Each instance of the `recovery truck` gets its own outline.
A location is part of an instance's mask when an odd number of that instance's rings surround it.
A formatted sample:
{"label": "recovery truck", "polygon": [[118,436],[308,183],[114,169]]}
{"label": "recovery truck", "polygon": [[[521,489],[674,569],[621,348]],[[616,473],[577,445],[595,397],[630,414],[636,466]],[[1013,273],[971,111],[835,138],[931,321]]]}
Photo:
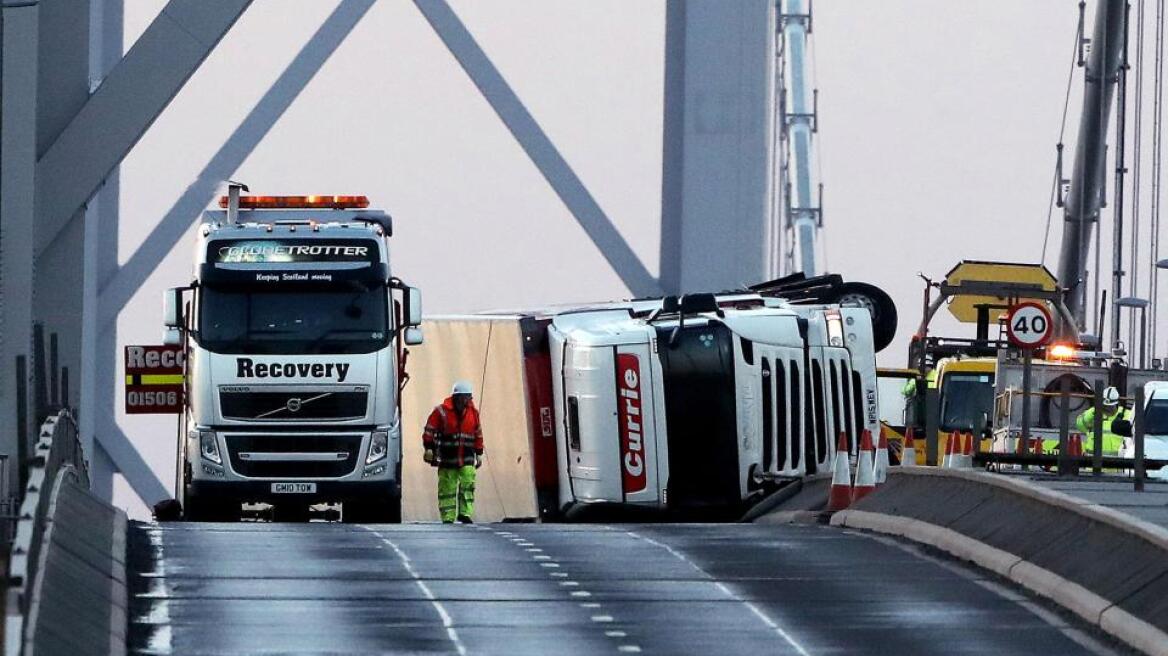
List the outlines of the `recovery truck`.
{"label": "recovery truck", "polygon": [[370,209],[364,196],[240,196],[240,185],[231,185],[218,210],[206,212],[197,233],[192,284],[167,291],[164,304],[167,344],[183,344],[186,354],[185,405],[179,419],[176,494],[187,518],[195,520],[238,520],[242,503],[270,503],[278,517],[305,518],[312,503],[341,502],[346,521],[399,521],[401,513],[401,431],[399,397],[404,378],[403,345],[421,343],[421,293],[391,275],[388,243],[393,224],[387,213]]}
{"label": "recovery truck", "polygon": [[[861,430],[878,431],[875,349],[871,315],[866,307],[815,303],[797,304],[752,290],[470,316],[427,317],[428,344],[415,352],[420,371],[406,399],[406,431],[419,433],[426,414],[453,379],[466,377],[484,383],[478,397],[487,436],[487,460],[478,483],[479,515],[487,519],[518,518],[528,512],[545,519],[580,517],[593,509],[615,505],[695,516],[738,511],[753,498],[788,481],[823,470],[832,459],[839,433],[847,434],[853,454]],[[500,495],[499,481],[513,483],[523,477],[529,484]],[[431,490],[426,488],[416,512],[426,518]],[[406,446],[407,461],[420,457],[411,437]],[[516,373],[509,380],[495,376],[501,369]]]}

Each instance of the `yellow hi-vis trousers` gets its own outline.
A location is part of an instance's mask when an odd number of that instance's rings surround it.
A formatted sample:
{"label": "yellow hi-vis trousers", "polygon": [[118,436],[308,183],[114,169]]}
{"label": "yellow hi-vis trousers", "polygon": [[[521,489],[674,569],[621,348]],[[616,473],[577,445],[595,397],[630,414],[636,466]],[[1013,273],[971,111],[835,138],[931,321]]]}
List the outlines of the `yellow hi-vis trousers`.
{"label": "yellow hi-vis trousers", "polygon": [[473,464],[461,467],[438,467],[438,505],[439,513],[443,522],[453,522],[459,516],[473,517],[474,507],[476,470]]}

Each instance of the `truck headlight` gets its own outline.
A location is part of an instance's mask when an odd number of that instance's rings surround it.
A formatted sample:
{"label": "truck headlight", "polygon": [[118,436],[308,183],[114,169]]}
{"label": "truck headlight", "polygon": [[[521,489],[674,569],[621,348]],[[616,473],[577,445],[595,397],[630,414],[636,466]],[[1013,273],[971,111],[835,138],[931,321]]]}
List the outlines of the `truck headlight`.
{"label": "truck headlight", "polygon": [[211,432],[195,431],[191,431],[189,436],[193,437],[198,436],[199,446],[201,456],[217,464],[221,464],[222,461],[215,433]]}
{"label": "truck headlight", "polygon": [[379,431],[371,434],[370,446],[366,460],[367,465],[378,461],[385,458],[388,452],[388,433]]}

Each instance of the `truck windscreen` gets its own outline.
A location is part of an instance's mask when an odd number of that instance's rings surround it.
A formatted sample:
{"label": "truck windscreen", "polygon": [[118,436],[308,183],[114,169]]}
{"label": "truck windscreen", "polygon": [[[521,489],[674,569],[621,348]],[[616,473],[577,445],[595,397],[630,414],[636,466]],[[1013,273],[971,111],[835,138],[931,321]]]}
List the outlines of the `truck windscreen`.
{"label": "truck windscreen", "polygon": [[1168,399],[1159,398],[1153,400],[1147,405],[1146,418],[1145,434],[1157,436],[1168,436]]}
{"label": "truck windscreen", "polygon": [[365,286],[354,284],[344,288],[331,287],[289,290],[254,288],[234,288],[202,287],[199,299],[199,324],[198,341],[202,347],[215,352],[235,354],[351,354],[372,352],[385,347],[389,342],[388,297],[385,288],[379,285]]}
{"label": "truck windscreen", "polygon": [[985,417],[993,417],[994,389],[992,377],[988,374],[964,373],[945,374],[943,383],[940,428],[945,431],[979,431],[984,427]]}

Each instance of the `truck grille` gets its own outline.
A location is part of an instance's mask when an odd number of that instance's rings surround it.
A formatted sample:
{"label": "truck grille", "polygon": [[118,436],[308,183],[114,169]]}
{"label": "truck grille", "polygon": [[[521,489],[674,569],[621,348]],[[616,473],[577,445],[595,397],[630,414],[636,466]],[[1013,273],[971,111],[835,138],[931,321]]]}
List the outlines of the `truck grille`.
{"label": "truck grille", "polygon": [[225,419],[248,421],[306,421],[363,419],[366,415],[368,406],[368,392],[349,389],[345,391],[311,390],[295,391],[252,391],[245,389],[220,389],[220,410]]}
{"label": "truck grille", "polygon": [[[229,435],[225,437],[230,462],[234,471],[241,476],[261,478],[338,478],[349,474],[355,470],[363,436],[357,435],[287,434],[283,435]],[[320,457],[328,460],[274,460],[252,459],[258,454],[305,454],[306,458]]]}

